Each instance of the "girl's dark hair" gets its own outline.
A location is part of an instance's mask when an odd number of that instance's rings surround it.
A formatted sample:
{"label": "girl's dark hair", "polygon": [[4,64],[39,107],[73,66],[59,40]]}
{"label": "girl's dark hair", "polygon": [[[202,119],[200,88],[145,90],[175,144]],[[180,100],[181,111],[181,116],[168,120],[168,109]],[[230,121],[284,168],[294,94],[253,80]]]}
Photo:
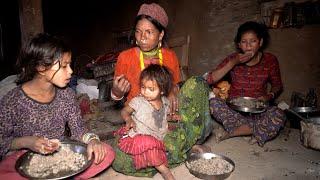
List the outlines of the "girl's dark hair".
{"label": "girl's dark hair", "polygon": [[151,64],[141,72],[140,79],[140,85],[142,82],[142,80],[155,80],[157,83],[161,92],[163,92],[164,97],[165,96],[168,96],[173,86],[173,78],[171,73],[169,69],[164,66],[163,66],[156,64]]}
{"label": "girl's dark hair", "polygon": [[135,19],[134,26],[132,32],[132,37],[134,41],[132,42],[135,42],[135,38],[134,34],[135,30],[137,24],[140,20],[145,19],[149,20],[157,29],[160,33],[163,31],[164,31],[164,35],[162,39],[163,44],[166,45],[167,37],[167,35],[166,28],[162,26],[159,22],[150,16],[142,14],[143,15],[138,15]]}
{"label": "girl's dark hair", "polygon": [[234,44],[235,42],[236,47],[238,47],[238,44],[241,40],[242,35],[247,32],[251,31],[255,33],[260,40],[263,39],[263,43],[261,47],[259,48],[262,50],[267,47],[267,46],[269,43],[270,37],[269,35],[267,26],[264,24],[259,23],[252,21],[248,21],[239,26],[237,33],[234,39]]}
{"label": "girl's dark hair", "polygon": [[[45,69],[49,69],[55,63],[59,63],[60,66],[60,61],[64,53],[71,53],[71,49],[61,40],[51,35],[44,33],[40,33],[35,36],[21,49],[20,54],[17,61],[17,67],[19,72],[19,76],[16,84],[21,84],[28,81],[32,80],[38,72],[37,68],[42,65]],[[57,71],[61,68],[59,67]]]}

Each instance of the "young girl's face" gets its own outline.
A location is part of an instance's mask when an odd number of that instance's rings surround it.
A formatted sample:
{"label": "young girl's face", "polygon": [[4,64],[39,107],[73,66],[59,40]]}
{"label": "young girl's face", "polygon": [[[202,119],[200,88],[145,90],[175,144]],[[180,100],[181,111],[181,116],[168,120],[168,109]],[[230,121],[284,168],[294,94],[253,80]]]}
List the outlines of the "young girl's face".
{"label": "young girl's face", "polygon": [[161,98],[161,92],[159,87],[156,81],[154,80],[149,80],[143,79],[141,82],[141,86],[140,91],[141,89],[141,95],[147,99],[148,101],[152,101],[157,100]]}
{"label": "young girl's face", "polygon": [[263,40],[258,38],[256,33],[252,31],[247,31],[249,32],[245,32],[241,37],[241,39],[239,43],[238,44],[239,48],[244,52],[242,53],[249,53],[253,55],[253,56],[257,54],[261,46],[262,46]]}
{"label": "young girl's face", "polygon": [[61,60],[60,61],[60,65],[58,61],[55,62],[53,66],[49,69],[45,71],[46,78],[53,84],[59,87],[64,87],[70,82],[71,76],[73,72],[71,68],[71,53],[64,53]]}

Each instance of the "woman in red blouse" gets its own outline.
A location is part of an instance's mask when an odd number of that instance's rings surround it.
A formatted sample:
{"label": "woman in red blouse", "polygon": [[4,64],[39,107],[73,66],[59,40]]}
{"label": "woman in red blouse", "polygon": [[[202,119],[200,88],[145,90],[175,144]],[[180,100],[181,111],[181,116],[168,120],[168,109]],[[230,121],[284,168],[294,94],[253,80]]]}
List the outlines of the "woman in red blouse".
{"label": "woman in red blouse", "polygon": [[[175,85],[180,81],[180,75],[179,62],[175,53],[175,52],[167,48],[164,48],[162,43],[166,34],[166,28],[168,24],[168,17],[164,9],[157,4],[153,3],[151,4],[143,4],[138,13],[135,22],[135,37],[136,47],[131,48],[120,53],[115,69],[115,76],[111,96],[115,100],[119,100],[126,96],[128,102],[135,96],[139,95],[139,79],[141,71],[150,64],[159,64],[167,67],[171,72],[173,76],[173,81]],[[171,108],[173,112],[177,109],[177,100],[174,92],[178,89],[173,89],[169,96],[169,99],[172,105]]]}
{"label": "woman in red blouse", "polygon": [[[271,101],[279,95],[283,89],[278,61],[276,57],[270,53],[262,52],[269,40],[269,35],[267,29],[264,25],[255,22],[249,21],[240,26],[234,41],[238,51],[228,56],[211,72],[209,74],[207,81],[212,84],[217,82],[227,75],[230,75],[230,80],[231,86],[229,94],[230,98],[237,97],[251,97],[260,99],[266,101]],[[252,135],[250,142],[253,143],[258,143],[261,147],[267,141],[275,137],[284,124],[284,115],[282,111],[276,107],[270,106],[267,111],[260,114],[246,116],[231,109],[226,105],[225,101],[218,97],[210,99],[210,110],[216,120],[223,124],[224,128],[227,132],[219,138],[224,139],[231,137],[246,135]],[[267,86],[269,82],[271,85],[271,89],[269,92]]]}
{"label": "woman in red blouse", "polygon": [[[165,29],[168,23],[168,17],[164,9],[158,4],[153,3],[149,4],[142,4],[137,15],[135,25],[135,37],[137,46],[121,52],[118,58],[115,70],[115,76],[111,95],[114,100],[119,100],[126,96],[128,102],[140,93],[139,78],[142,70],[152,64],[157,64],[167,67],[173,76],[173,84],[176,85],[180,80],[180,73],[178,60],[174,51],[163,47],[162,44],[165,34]],[[163,140],[168,161],[169,168],[173,167],[184,162],[188,151],[207,151],[210,149],[201,145],[212,130],[212,120],[209,111],[209,107],[208,97],[209,88],[207,84],[203,79],[197,78],[191,78],[184,83],[179,92],[177,86],[174,86],[167,97],[170,102],[170,110],[171,115],[179,110],[181,118],[179,122],[179,126],[172,126],[166,135]],[[132,155],[129,155],[120,150],[118,146],[114,146],[116,153],[116,157],[113,163],[113,169],[126,175],[152,177],[157,171],[150,163],[147,168],[137,169],[133,164]],[[116,137],[116,141],[123,137],[124,133],[120,130],[115,133]],[[179,96],[179,108],[176,104]],[[177,115],[172,117],[172,119],[180,117]],[[145,152],[153,152],[153,148]]]}

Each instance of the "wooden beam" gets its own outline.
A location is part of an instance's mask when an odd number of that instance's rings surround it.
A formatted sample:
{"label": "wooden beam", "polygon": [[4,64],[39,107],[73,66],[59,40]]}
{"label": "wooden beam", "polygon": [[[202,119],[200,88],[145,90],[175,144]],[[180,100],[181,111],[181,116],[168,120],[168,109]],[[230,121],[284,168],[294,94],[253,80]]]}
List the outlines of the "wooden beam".
{"label": "wooden beam", "polygon": [[19,0],[19,16],[20,20],[21,38],[21,44],[22,46],[27,42],[29,38],[33,37],[35,35],[44,31],[43,25],[42,4],[42,0]]}

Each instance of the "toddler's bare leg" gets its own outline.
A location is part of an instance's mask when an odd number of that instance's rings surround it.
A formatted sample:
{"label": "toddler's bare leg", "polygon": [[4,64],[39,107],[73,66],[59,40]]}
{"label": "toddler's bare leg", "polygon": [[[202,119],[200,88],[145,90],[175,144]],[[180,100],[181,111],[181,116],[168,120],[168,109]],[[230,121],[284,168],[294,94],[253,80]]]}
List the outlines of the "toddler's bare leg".
{"label": "toddler's bare leg", "polygon": [[164,165],[166,164],[163,164],[159,166],[154,167],[160,172],[160,173],[165,180],[175,180],[175,179],[169,168]]}

